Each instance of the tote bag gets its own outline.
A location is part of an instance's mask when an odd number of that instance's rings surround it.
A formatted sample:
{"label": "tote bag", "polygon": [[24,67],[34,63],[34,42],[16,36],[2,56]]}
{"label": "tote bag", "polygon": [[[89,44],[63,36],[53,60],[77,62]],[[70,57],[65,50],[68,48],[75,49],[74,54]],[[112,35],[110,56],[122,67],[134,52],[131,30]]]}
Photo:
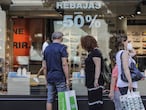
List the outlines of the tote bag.
{"label": "tote bag", "polygon": [[[145,76],[139,71],[134,62],[131,62],[130,64],[129,71],[130,69],[130,73],[132,80],[132,82],[138,81],[142,79],[143,78],[145,78]],[[121,70],[122,74],[121,72],[121,78],[124,82],[128,82],[128,81],[124,72],[123,66],[122,57],[123,51],[120,56],[121,62]]]}
{"label": "tote bag", "polygon": [[135,92],[131,91],[130,93],[129,89],[126,95],[122,95],[120,96],[120,100],[122,108],[122,110],[145,110],[145,107],[144,106],[139,92]]}
{"label": "tote bag", "polygon": [[58,92],[58,106],[59,104],[58,108],[59,106],[59,110],[78,110],[77,102],[76,97],[75,90],[71,90],[63,92]]}

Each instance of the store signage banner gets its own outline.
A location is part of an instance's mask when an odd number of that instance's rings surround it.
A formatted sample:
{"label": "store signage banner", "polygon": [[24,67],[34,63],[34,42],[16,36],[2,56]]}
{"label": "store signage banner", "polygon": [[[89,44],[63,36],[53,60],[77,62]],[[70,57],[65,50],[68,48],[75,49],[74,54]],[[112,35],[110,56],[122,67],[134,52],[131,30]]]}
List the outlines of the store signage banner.
{"label": "store signage banner", "polygon": [[29,30],[28,20],[26,19],[13,19],[14,23],[13,30],[13,37],[14,35],[13,44],[13,48],[14,60],[14,64],[19,64],[18,60],[17,62],[17,57],[20,56],[29,56],[30,46],[31,42],[30,44],[30,37],[28,29]]}
{"label": "store signage banner", "polygon": [[103,3],[104,2],[98,1],[63,1],[61,2],[56,2],[56,9],[100,9]]}
{"label": "store signage banner", "polygon": [[[57,12],[62,13],[63,17],[63,21],[62,23],[64,27],[69,27],[67,28],[74,26],[78,27],[79,28],[83,27],[86,24],[90,25],[89,26],[89,28],[96,27],[94,28],[99,28],[101,25],[100,21],[96,19],[99,18],[97,17],[101,15],[95,14],[97,15],[90,14],[92,15],[88,14],[87,15],[82,12],[82,10],[97,10],[101,8],[104,4],[102,1],[63,1],[61,2],[56,2],[56,11],[59,11]],[[73,9],[75,11],[73,15],[64,15],[64,10],[68,10],[69,9]]]}
{"label": "store signage banner", "polygon": [[75,26],[80,28],[84,26],[85,24],[89,24],[88,28],[89,26],[89,28],[94,27],[98,28],[102,25],[101,24],[99,20],[97,20],[97,16],[99,15],[90,16],[92,15],[87,15],[83,16],[82,14],[78,14],[76,15],[64,15],[63,22],[63,26],[66,27],[70,27]]}

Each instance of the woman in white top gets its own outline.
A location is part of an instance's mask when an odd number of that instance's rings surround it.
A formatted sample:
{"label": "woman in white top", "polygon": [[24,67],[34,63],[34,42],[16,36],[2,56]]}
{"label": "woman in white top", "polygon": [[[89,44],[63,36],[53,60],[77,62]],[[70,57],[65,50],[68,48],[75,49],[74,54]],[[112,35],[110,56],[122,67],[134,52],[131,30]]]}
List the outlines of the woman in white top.
{"label": "woman in white top", "polygon": [[[137,82],[132,82],[132,81],[129,68],[130,63],[133,61],[132,57],[130,55],[128,50],[127,49],[128,40],[126,35],[120,35],[119,37],[118,35],[117,42],[118,45],[117,46],[119,51],[117,52],[116,57],[116,62],[118,66],[118,74],[117,87],[119,88],[120,92],[122,95],[127,94],[127,90],[129,90],[127,89],[135,91],[137,87]],[[127,79],[128,79],[128,82],[125,82],[121,80],[121,60],[123,65],[123,70],[125,74]]]}

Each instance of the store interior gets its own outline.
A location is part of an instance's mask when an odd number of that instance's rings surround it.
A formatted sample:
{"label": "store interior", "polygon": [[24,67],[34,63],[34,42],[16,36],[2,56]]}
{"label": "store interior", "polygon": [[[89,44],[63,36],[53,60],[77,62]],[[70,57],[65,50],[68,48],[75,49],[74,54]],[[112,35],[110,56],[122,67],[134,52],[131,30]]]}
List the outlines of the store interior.
{"label": "store interior", "polygon": [[[3,92],[0,94],[17,95],[46,95],[46,84],[44,75],[42,73],[39,78],[39,82],[35,81],[34,78],[39,70],[41,66],[42,57],[41,52],[41,48],[43,43],[48,36],[51,40],[50,36],[53,31],[59,31],[63,32],[64,36],[63,43],[68,46],[69,60],[69,67],[72,84],[72,89],[75,89],[77,91],[77,95],[81,95],[86,96],[87,92],[84,83],[84,60],[87,54],[80,46],[80,37],[84,35],[90,34],[94,36],[97,40],[103,54],[103,58],[107,59],[107,64],[111,70],[113,66],[112,55],[115,54],[114,46],[114,35],[126,33],[136,52],[136,60],[138,68],[144,73],[146,66],[146,15],[146,0],[98,0],[98,2],[101,6],[100,9],[56,9],[56,2],[62,2],[62,0],[5,0],[1,0],[0,3],[2,11],[5,11],[6,15],[6,31],[5,38],[0,36],[0,41],[4,42],[0,45],[2,52],[0,55],[0,90]],[[83,26],[77,27],[74,25],[70,27],[64,27],[62,23],[65,15],[72,15],[74,20],[79,14],[84,18],[88,18],[90,19],[85,19],[86,21]],[[16,73],[19,67],[26,68],[29,77],[23,78],[11,78],[11,75]],[[143,95],[145,95],[144,91],[142,87],[145,81],[140,84],[140,90]],[[91,22],[95,17],[96,21],[96,26],[91,26],[92,22]],[[25,85],[25,89],[22,89],[22,84],[24,87]],[[81,21],[78,21],[79,26]],[[83,0],[87,2],[89,0]],[[18,91],[21,89],[23,91]],[[65,1],[69,2],[70,0]]]}

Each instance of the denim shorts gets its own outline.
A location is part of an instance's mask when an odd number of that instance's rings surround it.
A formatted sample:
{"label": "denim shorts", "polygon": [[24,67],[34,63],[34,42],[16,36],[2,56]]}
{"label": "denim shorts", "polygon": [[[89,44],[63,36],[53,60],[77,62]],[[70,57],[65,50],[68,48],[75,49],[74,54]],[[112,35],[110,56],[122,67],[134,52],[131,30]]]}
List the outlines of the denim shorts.
{"label": "denim shorts", "polygon": [[47,98],[47,102],[50,103],[54,102],[55,98],[56,98],[57,92],[62,92],[67,90],[66,83],[64,82],[55,82],[51,83],[48,83],[48,87]]}

